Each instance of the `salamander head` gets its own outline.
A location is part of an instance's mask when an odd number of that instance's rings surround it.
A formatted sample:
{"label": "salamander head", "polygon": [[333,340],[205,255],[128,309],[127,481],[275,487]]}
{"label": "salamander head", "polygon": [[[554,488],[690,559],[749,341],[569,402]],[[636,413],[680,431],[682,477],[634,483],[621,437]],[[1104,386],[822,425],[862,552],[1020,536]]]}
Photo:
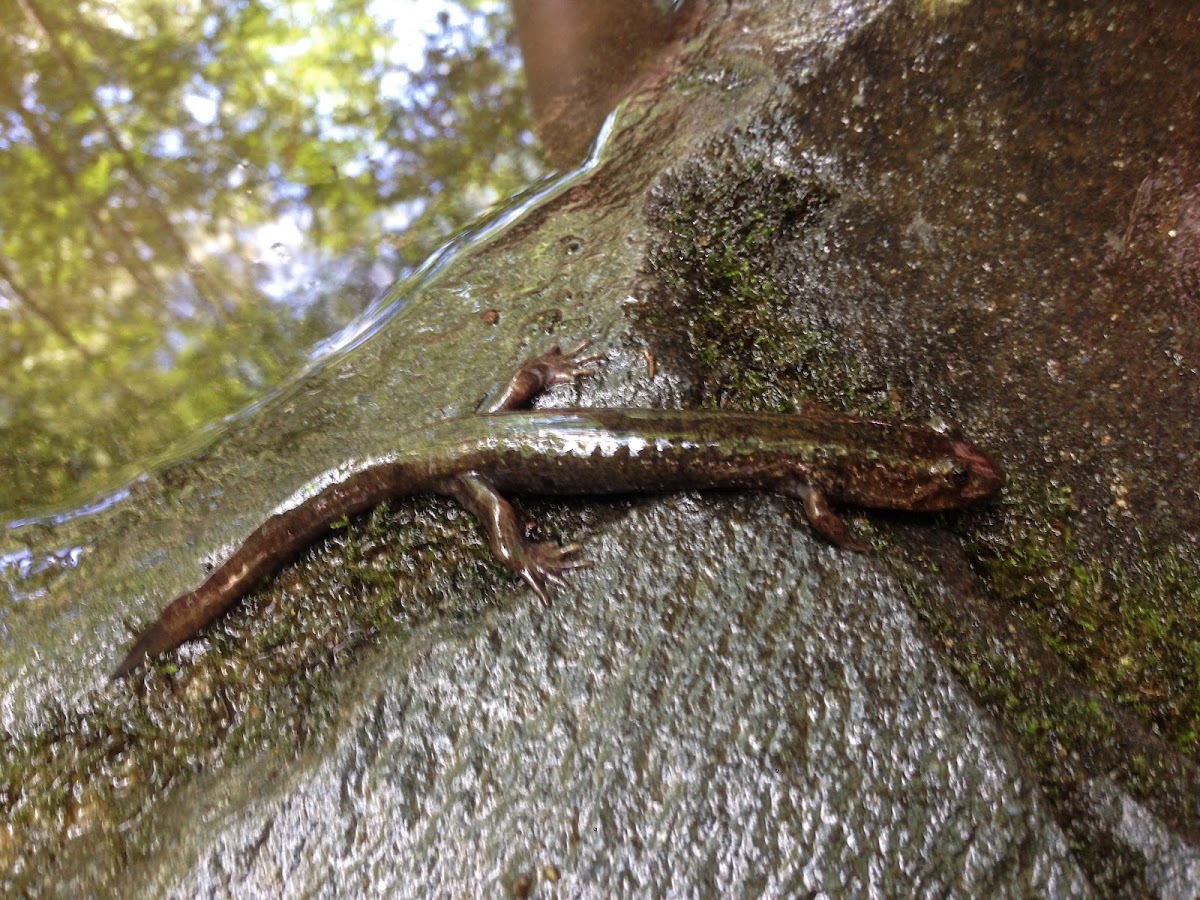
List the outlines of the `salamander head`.
{"label": "salamander head", "polygon": [[969,502],[990,496],[1003,488],[1005,476],[995,461],[981,450],[964,441],[955,441],[952,445],[952,449],[957,459],[967,466],[968,472],[967,481],[960,492],[960,496]]}
{"label": "salamander head", "polygon": [[844,481],[837,492],[844,501],[868,507],[930,512],[960,508],[993,495],[1002,487],[1005,479],[997,464],[985,453],[966,441],[943,439],[924,452],[905,458],[892,457],[868,467],[860,467],[856,477]]}
{"label": "salamander head", "polygon": [[933,511],[958,508],[993,495],[1003,486],[1004,476],[996,463],[982,451],[965,441],[950,441],[950,452],[928,467],[927,476],[914,486],[910,508],[919,511]]}

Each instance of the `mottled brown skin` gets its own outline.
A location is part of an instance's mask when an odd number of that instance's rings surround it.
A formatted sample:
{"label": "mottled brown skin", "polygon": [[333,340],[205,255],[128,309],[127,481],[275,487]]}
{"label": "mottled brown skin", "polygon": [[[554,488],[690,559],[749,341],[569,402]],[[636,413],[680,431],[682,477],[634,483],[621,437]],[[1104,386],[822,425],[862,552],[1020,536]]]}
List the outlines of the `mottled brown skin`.
{"label": "mottled brown skin", "polygon": [[202,586],[175,599],[139,638],[113,675],[125,676],[144,660],[188,639],[343,518],[367,510],[388,498],[425,493],[452,495],[482,521],[497,561],[522,576],[545,602],[548,582],[559,582],[562,572],[591,565],[576,555],[581,547],[526,542],[514,512],[499,491],[551,495],[658,492],[719,489],[772,491],[800,498],[809,522],[828,540],[846,549],[865,550],[831,506],[836,504],[927,512],[959,508],[997,493],[1005,480],[996,464],[978,448],[921,425],[863,418],[817,409],[797,415],[683,410],[618,409],[515,411],[551,385],[570,382],[589,373],[587,365],[600,357],[582,355],[584,347],[563,355],[557,347],[523,365],[502,391],[475,415],[448,420],[412,435],[410,445],[385,459],[373,461],[301,503],[271,516]]}

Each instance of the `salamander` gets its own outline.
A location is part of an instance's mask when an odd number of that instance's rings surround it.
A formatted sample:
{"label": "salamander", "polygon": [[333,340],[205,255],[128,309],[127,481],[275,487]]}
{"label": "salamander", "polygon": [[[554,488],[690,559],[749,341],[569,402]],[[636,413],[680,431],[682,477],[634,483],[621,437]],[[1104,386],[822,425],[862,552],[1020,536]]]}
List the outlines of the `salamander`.
{"label": "salamander", "polygon": [[123,677],[144,661],[190,638],[345,517],[360,513],[387,499],[427,493],[453,496],[482,522],[496,560],[522,577],[544,602],[548,602],[548,583],[560,583],[564,572],[589,566],[577,543],[565,546],[527,541],[505,494],[587,495],[715,490],[769,491],[797,498],[814,529],[830,542],[848,550],[865,550],[834,509],[834,504],[924,512],[956,509],[988,497],[1000,490],[1005,478],[994,460],[974,445],[918,423],[860,417],[815,407],[797,415],[700,410],[626,409],[523,409],[544,389],[593,374],[589,366],[603,357],[583,354],[587,344],[564,354],[557,345],[522,365],[499,393],[476,413],[431,424],[394,453],[345,468],[343,476],[305,499],[280,506],[201,586],[174,599],[140,636],[112,676]]}

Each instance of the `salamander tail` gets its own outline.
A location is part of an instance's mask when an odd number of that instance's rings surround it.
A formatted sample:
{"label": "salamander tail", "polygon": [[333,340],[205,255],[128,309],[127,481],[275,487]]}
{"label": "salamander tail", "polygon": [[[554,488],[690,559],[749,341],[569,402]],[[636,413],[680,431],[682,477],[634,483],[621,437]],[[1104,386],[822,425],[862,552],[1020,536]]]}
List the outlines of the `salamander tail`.
{"label": "salamander tail", "polygon": [[110,676],[110,680],[115,681],[128,675],[146,659],[150,656],[167,649],[172,645],[160,626],[157,622],[142,633],[122,661]]}

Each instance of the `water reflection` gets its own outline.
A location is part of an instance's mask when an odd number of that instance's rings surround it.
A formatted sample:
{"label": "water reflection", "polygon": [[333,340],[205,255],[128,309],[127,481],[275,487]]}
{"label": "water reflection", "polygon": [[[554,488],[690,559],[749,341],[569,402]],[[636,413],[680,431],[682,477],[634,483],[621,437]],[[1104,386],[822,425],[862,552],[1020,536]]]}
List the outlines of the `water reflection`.
{"label": "water reflection", "polygon": [[[546,166],[530,128],[522,69],[507,5],[477,0],[389,3],[366,0],[182,5],[156,0],[136,6],[94,6],[19,0],[0,11],[0,397],[0,522],[70,509],[187,449],[181,440],[237,412],[318,358],[369,334],[387,288],[410,272],[482,212],[545,176]],[[610,109],[668,35],[673,4],[652,0],[621,0],[606,4],[514,1],[529,87],[548,157],[564,168],[578,164]]]}
{"label": "water reflection", "polygon": [[92,6],[23,0],[0,6],[0,372],[4,387],[0,401],[0,521],[76,502],[123,482],[180,437],[247,404],[279,382],[367,307],[457,229],[543,173],[544,166],[528,129],[519,62],[505,6],[474,2],[381,4],[355,0],[268,4]]}
{"label": "water reflection", "polygon": [[648,69],[662,47],[674,39],[674,28],[679,19],[673,14],[681,4],[654,0],[610,0],[604,3],[577,2],[573,0],[513,0],[517,39],[521,48],[534,115],[534,129],[546,147],[547,154],[558,166],[572,166],[582,159],[606,115]]}

